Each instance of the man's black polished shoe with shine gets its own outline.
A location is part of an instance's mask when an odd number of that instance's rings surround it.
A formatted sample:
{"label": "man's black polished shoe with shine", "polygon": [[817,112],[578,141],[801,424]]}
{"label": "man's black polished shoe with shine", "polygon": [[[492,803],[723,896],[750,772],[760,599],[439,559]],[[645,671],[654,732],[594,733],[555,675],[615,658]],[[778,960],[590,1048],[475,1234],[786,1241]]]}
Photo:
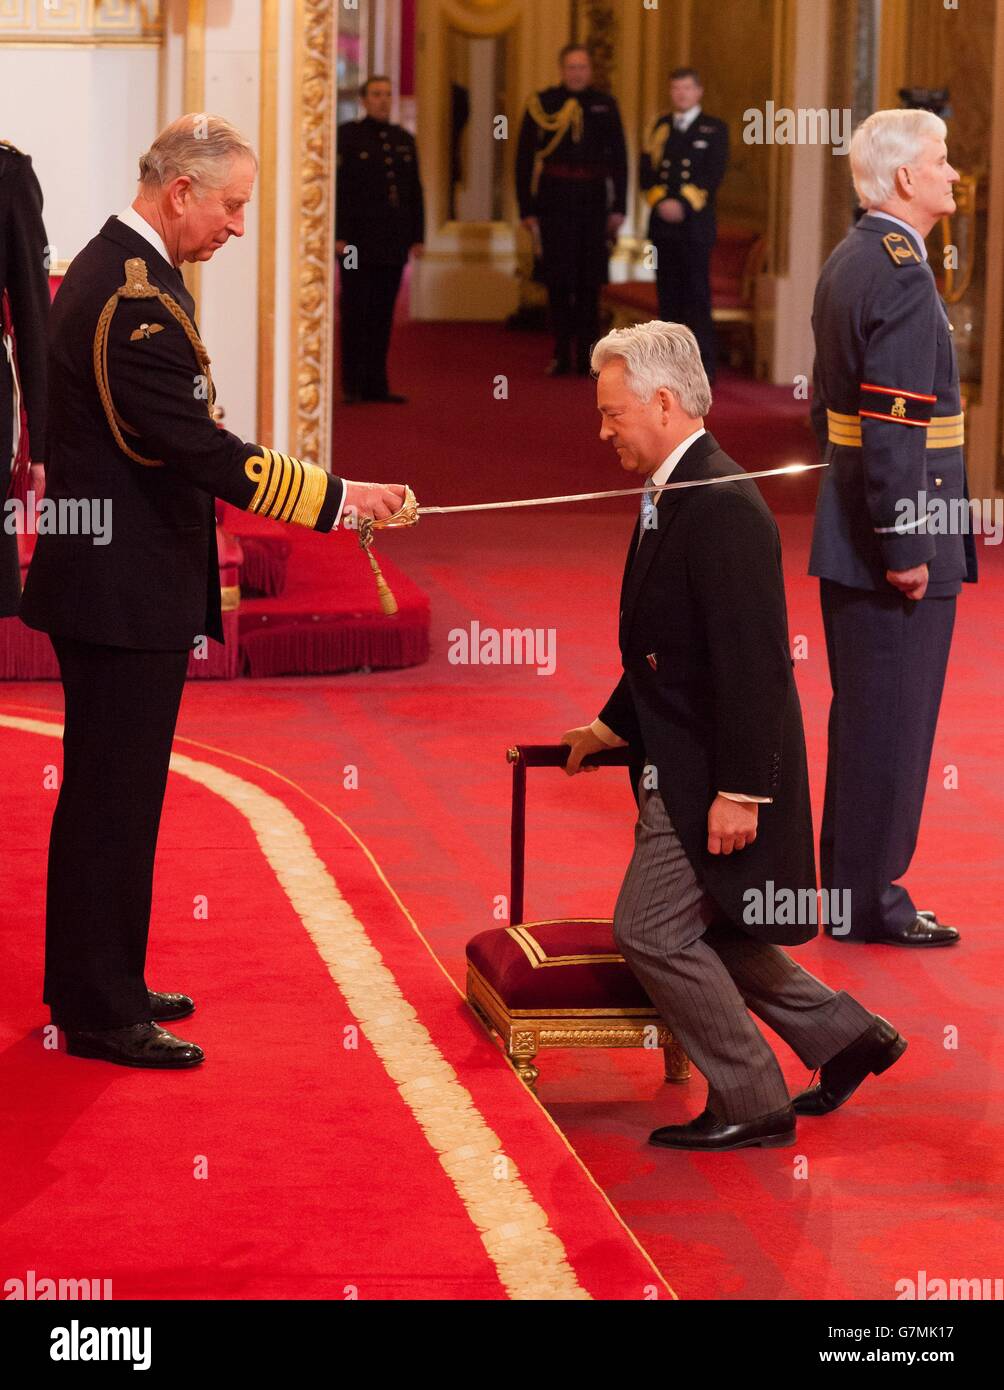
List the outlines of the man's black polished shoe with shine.
{"label": "man's black polished shoe with shine", "polygon": [[960,940],[960,933],[956,928],[938,923],[934,916],[920,915],[907,927],[896,930],[886,930],[871,937],[870,940],[882,944],[919,947],[951,946]]}
{"label": "man's black polished shoe with shine", "polygon": [[199,1046],[178,1038],[151,1021],[121,1028],[93,1031],[67,1031],[67,1054],[136,1067],[155,1069],[179,1069],[192,1067],[202,1062],[205,1054]]}
{"label": "man's black polished shoe with shine", "polygon": [[153,991],[148,991],[151,1012],[150,1017],[155,1022],[175,1021],[190,1016],[195,1010],[195,1003],[189,996],[179,993],[168,993]]}
{"label": "man's black polished shoe with shine", "polygon": [[862,1036],[821,1066],[819,1083],[798,1095],[793,1102],[794,1110],[801,1115],[821,1115],[831,1112],[844,1103],[870,1074],[880,1075],[895,1063],[907,1048],[907,1042],[887,1020],[876,1015],[873,1023]]}
{"label": "man's black polished shoe with shine", "polygon": [[792,1105],[771,1114],[747,1121],[730,1123],[721,1120],[708,1109],[687,1125],[663,1127],[652,1132],[648,1141],[655,1146],[706,1152],[725,1151],[755,1146],[770,1147],[788,1146],[794,1143],[796,1135],[796,1115]]}

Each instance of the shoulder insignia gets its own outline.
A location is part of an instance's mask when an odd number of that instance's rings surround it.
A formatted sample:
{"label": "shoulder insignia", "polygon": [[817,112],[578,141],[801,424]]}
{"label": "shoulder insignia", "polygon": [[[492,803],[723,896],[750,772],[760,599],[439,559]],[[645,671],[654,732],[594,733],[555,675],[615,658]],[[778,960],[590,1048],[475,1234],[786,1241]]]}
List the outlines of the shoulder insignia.
{"label": "shoulder insignia", "polygon": [[153,323],[143,323],[130,334],[130,341],[134,341],[151,338],[152,335],[163,330],[164,325],[155,322]]}
{"label": "shoulder insignia", "polygon": [[891,232],[882,237],[883,245],[891,258],[896,265],[912,262],[920,263],[921,258],[917,253],[910,239],[902,233]]}
{"label": "shoulder insignia", "polygon": [[143,258],[129,258],[124,264],[126,279],[125,283],[118,291],[119,297],[128,299],[153,298],[158,296],[158,291],[149,283],[147,266]]}

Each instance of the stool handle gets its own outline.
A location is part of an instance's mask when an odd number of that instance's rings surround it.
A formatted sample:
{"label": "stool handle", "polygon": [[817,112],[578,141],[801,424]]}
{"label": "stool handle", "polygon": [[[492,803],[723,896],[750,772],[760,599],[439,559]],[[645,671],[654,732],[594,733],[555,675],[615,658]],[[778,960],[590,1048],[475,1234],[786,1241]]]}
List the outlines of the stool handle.
{"label": "stool handle", "polygon": [[[513,768],[511,822],[511,864],[509,916],[510,925],[517,925],[523,922],[525,867],[526,803],[526,771],[528,767],[564,767],[571,750],[566,743],[545,745],[514,745],[509,748],[506,755]],[[588,755],[582,760],[583,766],[598,766],[627,767],[631,765],[630,749],[618,748]]]}

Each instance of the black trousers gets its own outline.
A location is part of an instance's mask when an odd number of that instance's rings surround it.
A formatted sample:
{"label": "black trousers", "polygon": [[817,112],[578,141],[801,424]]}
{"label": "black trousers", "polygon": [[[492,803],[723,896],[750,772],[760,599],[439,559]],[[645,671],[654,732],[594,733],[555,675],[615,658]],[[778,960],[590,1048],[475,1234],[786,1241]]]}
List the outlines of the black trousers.
{"label": "black trousers", "polygon": [[597,184],[567,181],[554,188],[544,178],[538,200],[543,274],[547,289],[556,357],[564,361],[571,361],[573,339],[578,362],[584,366],[599,335],[599,295],[608,275],[607,215],[607,193],[605,181]]}
{"label": "black trousers", "polygon": [[387,360],[395,305],[404,269],[403,264],[340,270],[341,371],[344,394],[372,399],[388,395]]}
{"label": "black trousers", "polygon": [[123,1027],[150,1019],[144,972],[151,906],[154,859],[171,748],[188,661],[189,651],[134,651],[54,637],[65,699],[63,776],[51,829],[48,861],[44,998],[57,1025],[69,1030]]}
{"label": "black trousers", "polygon": [[709,382],[714,380],[717,367],[717,347],[712,317],[712,300],[710,278],[710,259],[714,242],[692,237],[684,225],[679,232],[660,233],[653,243],[657,251],[656,279],[660,318],[664,321],[681,323],[690,328],[696,338]]}
{"label": "black trousers", "polygon": [[827,771],[820,844],[821,887],[850,891],[850,937],[864,940],[877,931],[910,926],[918,912],[906,888],[897,882],[908,870],[916,845],[956,611],[955,596],[908,600],[891,587],[871,592],[821,579],[821,601],[833,697],[829,714]]}

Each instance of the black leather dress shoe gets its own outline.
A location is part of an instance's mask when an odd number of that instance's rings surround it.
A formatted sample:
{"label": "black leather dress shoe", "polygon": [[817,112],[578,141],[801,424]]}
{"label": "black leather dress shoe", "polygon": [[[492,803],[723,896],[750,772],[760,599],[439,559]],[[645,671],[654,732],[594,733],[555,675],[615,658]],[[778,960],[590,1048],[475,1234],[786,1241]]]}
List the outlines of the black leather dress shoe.
{"label": "black leather dress shoe", "polygon": [[180,1069],[194,1066],[204,1061],[204,1052],[199,1046],[176,1037],[152,1021],[109,1030],[66,1032],[67,1051],[70,1055],[102,1060],[128,1066],[155,1069]]}
{"label": "black leather dress shoe", "polygon": [[876,943],[903,946],[946,946],[956,943],[960,938],[960,932],[953,927],[939,924],[933,915],[917,915],[909,926],[893,930],[884,930],[871,936],[870,940]]}
{"label": "black leather dress shoe", "polygon": [[842,1105],[870,1074],[880,1075],[895,1063],[907,1048],[907,1042],[887,1020],[876,1015],[872,1024],[861,1036],[821,1067],[819,1083],[796,1096],[792,1105],[799,1115],[820,1115],[828,1113]]}
{"label": "black leather dress shoe", "polygon": [[648,1141],[655,1146],[696,1151],[725,1151],[755,1146],[778,1147],[794,1144],[796,1135],[796,1116],[793,1108],[789,1106],[772,1114],[743,1122],[731,1123],[720,1120],[708,1109],[687,1125],[663,1127],[652,1132]]}
{"label": "black leather dress shoe", "polygon": [[167,993],[148,991],[152,1021],[157,1022],[175,1021],[190,1016],[195,1010],[194,1002],[189,996],[179,993]]}

